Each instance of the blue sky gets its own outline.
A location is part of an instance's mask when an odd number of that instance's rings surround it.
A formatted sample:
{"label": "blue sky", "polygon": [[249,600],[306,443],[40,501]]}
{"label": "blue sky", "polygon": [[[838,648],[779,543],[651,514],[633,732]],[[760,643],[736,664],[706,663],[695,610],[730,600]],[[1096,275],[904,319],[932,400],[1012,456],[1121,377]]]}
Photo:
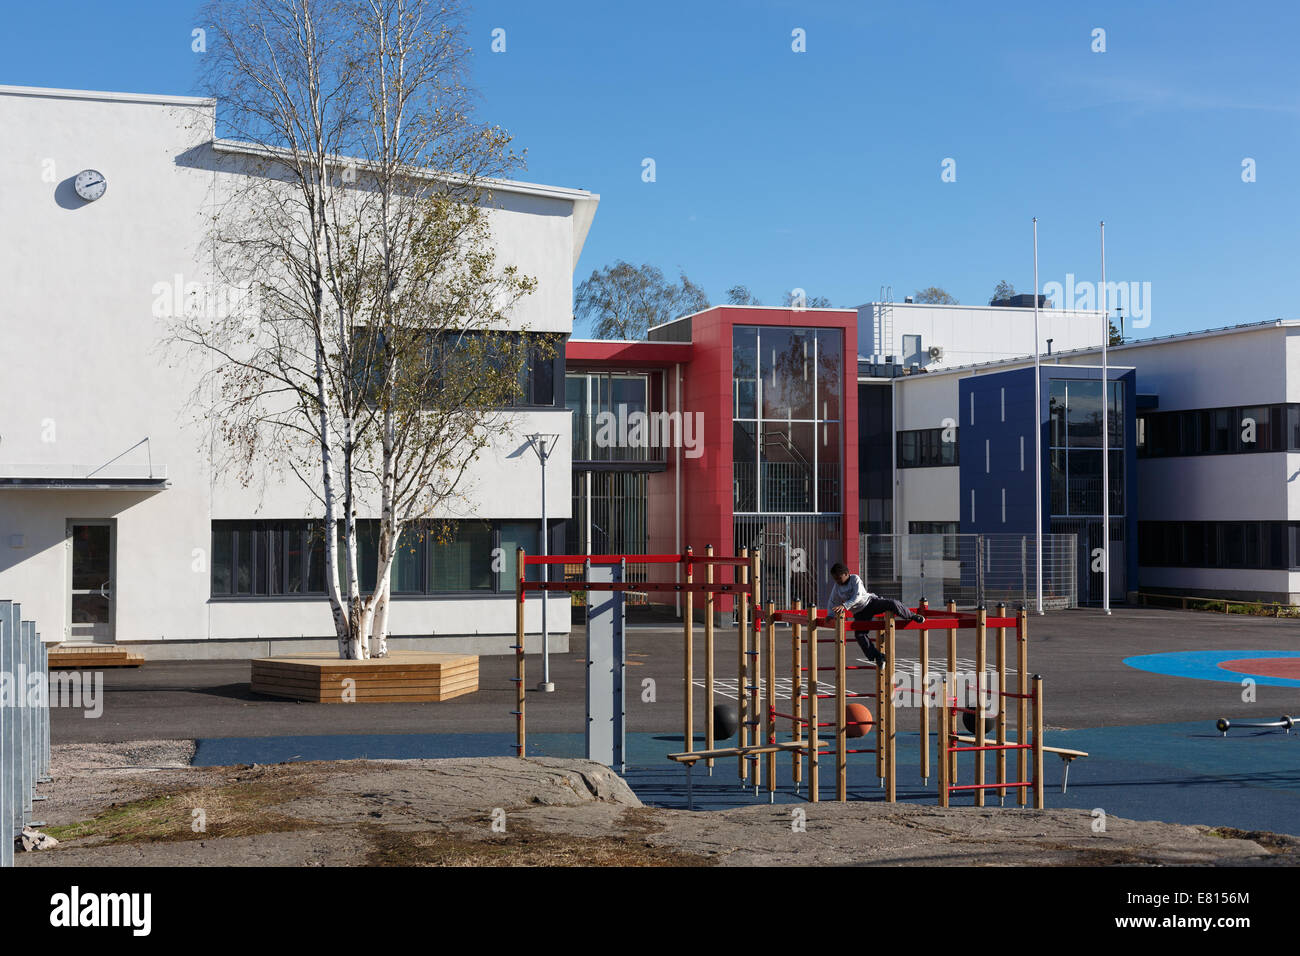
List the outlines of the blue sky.
{"label": "blue sky", "polygon": [[[896,298],[937,283],[964,303],[983,304],[1000,278],[1026,292],[1032,285],[1031,216],[1040,218],[1040,284],[1098,278],[1098,220],[1107,221],[1107,279],[1151,284],[1150,323],[1144,337],[1296,315],[1300,158],[1300,4],[1269,2],[1238,6],[1202,2],[1044,3],[893,3],[808,0],[631,3],[512,0],[477,4],[469,19],[483,118],[509,129],[528,160],[518,178],[594,190],[603,197],[574,281],[618,258],[684,271],[719,303],[730,285],[744,283],[767,305],[795,286],[848,307],[873,299],[889,284]],[[0,46],[0,83],[167,93],[195,93],[198,58],[189,48],[198,3],[175,2],[47,2],[9,5]],[[807,53],[791,51],[793,29],[806,30]],[[494,28],[505,29],[506,52],[490,52]],[[1106,30],[1106,53],[1092,52],[1094,28]],[[956,182],[941,182],[942,161],[955,160]],[[655,160],[656,182],[642,181],[642,160]],[[1241,181],[1245,158],[1255,160],[1257,181]]]}

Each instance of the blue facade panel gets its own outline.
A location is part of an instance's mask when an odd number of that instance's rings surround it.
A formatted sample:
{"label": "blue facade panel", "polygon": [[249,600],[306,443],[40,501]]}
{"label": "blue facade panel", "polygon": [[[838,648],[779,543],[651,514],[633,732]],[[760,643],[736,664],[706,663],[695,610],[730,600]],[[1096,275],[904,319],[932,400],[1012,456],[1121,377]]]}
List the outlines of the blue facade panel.
{"label": "blue facade panel", "polygon": [[1044,417],[1034,413],[1033,369],[1020,369],[965,378],[959,384],[961,418],[959,423],[960,527],[961,533],[1032,533],[1034,529],[1034,422]]}
{"label": "blue facade panel", "polygon": [[[1051,468],[1049,402],[1052,381],[1101,380],[1101,368],[1051,364],[1041,365],[1040,400],[1035,413],[1033,367],[971,376],[959,382],[960,419],[959,424],[960,532],[983,534],[1033,534],[1035,530],[1034,493],[1034,427],[1040,428],[1042,455],[1042,526],[1045,533],[1051,529]],[[1136,374],[1133,369],[1110,368],[1110,380],[1124,382],[1124,529],[1122,545],[1129,591],[1137,589],[1137,543]],[[1087,570],[1087,543],[1081,540],[1081,574]]]}

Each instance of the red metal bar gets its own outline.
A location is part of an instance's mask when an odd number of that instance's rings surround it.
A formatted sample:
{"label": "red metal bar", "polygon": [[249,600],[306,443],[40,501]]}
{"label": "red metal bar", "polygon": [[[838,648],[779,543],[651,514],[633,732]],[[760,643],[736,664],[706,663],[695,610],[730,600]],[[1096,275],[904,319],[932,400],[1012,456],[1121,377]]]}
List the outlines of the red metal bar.
{"label": "red metal bar", "polygon": [[948,752],[996,751],[1003,750],[1032,749],[1032,745],[1010,744],[1004,745],[968,746],[951,747]]}
{"label": "red metal bar", "polygon": [[530,581],[522,585],[525,591],[554,591],[559,592],[592,591],[669,592],[688,592],[739,593],[747,591],[747,586],[739,584],[720,583],[710,584],[697,582],[693,583],[607,582],[592,583],[586,582],[546,582]]}
{"label": "red metal bar", "polygon": [[[598,555],[525,555],[525,565],[560,564],[571,564],[580,565],[587,561],[594,563],[616,563],[624,560],[629,564],[666,564],[687,563],[687,554],[651,554],[647,555],[631,554],[600,554]],[[694,555],[690,559],[693,563],[744,566],[748,564],[748,559],[741,557]]]}
{"label": "red metal bar", "polygon": [[984,790],[1005,788],[1027,788],[1033,786],[1032,782],[1028,783],[1022,782],[1006,782],[1001,784],[997,783],[978,785],[974,784],[968,785],[953,785],[948,787],[948,791],[969,790]]}
{"label": "red metal bar", "polygon": [[645,564],[656,563],[682,563],[686,557],[680,554],[632,555],[623,555],[604,554],[600,555],[525,555],[525,565],[558,564],[575,564],[580,565],[588,561],[595,563],[615,563],[625,560],[629,563]]}

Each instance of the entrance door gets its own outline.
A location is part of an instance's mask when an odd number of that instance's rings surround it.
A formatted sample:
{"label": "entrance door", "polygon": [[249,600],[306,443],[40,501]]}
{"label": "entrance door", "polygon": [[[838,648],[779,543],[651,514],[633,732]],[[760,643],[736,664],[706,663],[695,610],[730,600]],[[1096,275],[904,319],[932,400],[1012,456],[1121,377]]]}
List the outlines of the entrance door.
{"label": "entrance door", "polygon": [[79,643],[112,643],[114,639],[114,611],[115,539],[113,523],[107,520],[97,521],[68,521],[67,542],[70,583],[67,641]]}

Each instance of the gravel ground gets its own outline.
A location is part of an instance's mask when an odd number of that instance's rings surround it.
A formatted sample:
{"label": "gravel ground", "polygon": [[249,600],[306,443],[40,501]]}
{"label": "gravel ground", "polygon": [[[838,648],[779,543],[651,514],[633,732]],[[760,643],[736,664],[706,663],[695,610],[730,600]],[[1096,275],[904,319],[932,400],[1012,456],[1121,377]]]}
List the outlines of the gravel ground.
{"label": "gravel ground", "polygon": [[312,763],[206,768],[189,767],[193,742],[148,740],[117,744],[68,744],[53,748],[54,782],[42,786],[44,829],[62,842],[52,850],[19,855],[18,865],[605,865],[1099,865],[1300,865],[1300,841],[1293,837],[1109,818],[1101,832],[1088,812],[1064,809],[1032,811],[869,803],[755,806],[709,813],[645,808],[623,781],[604,766],[583,760],[493,758]]}

